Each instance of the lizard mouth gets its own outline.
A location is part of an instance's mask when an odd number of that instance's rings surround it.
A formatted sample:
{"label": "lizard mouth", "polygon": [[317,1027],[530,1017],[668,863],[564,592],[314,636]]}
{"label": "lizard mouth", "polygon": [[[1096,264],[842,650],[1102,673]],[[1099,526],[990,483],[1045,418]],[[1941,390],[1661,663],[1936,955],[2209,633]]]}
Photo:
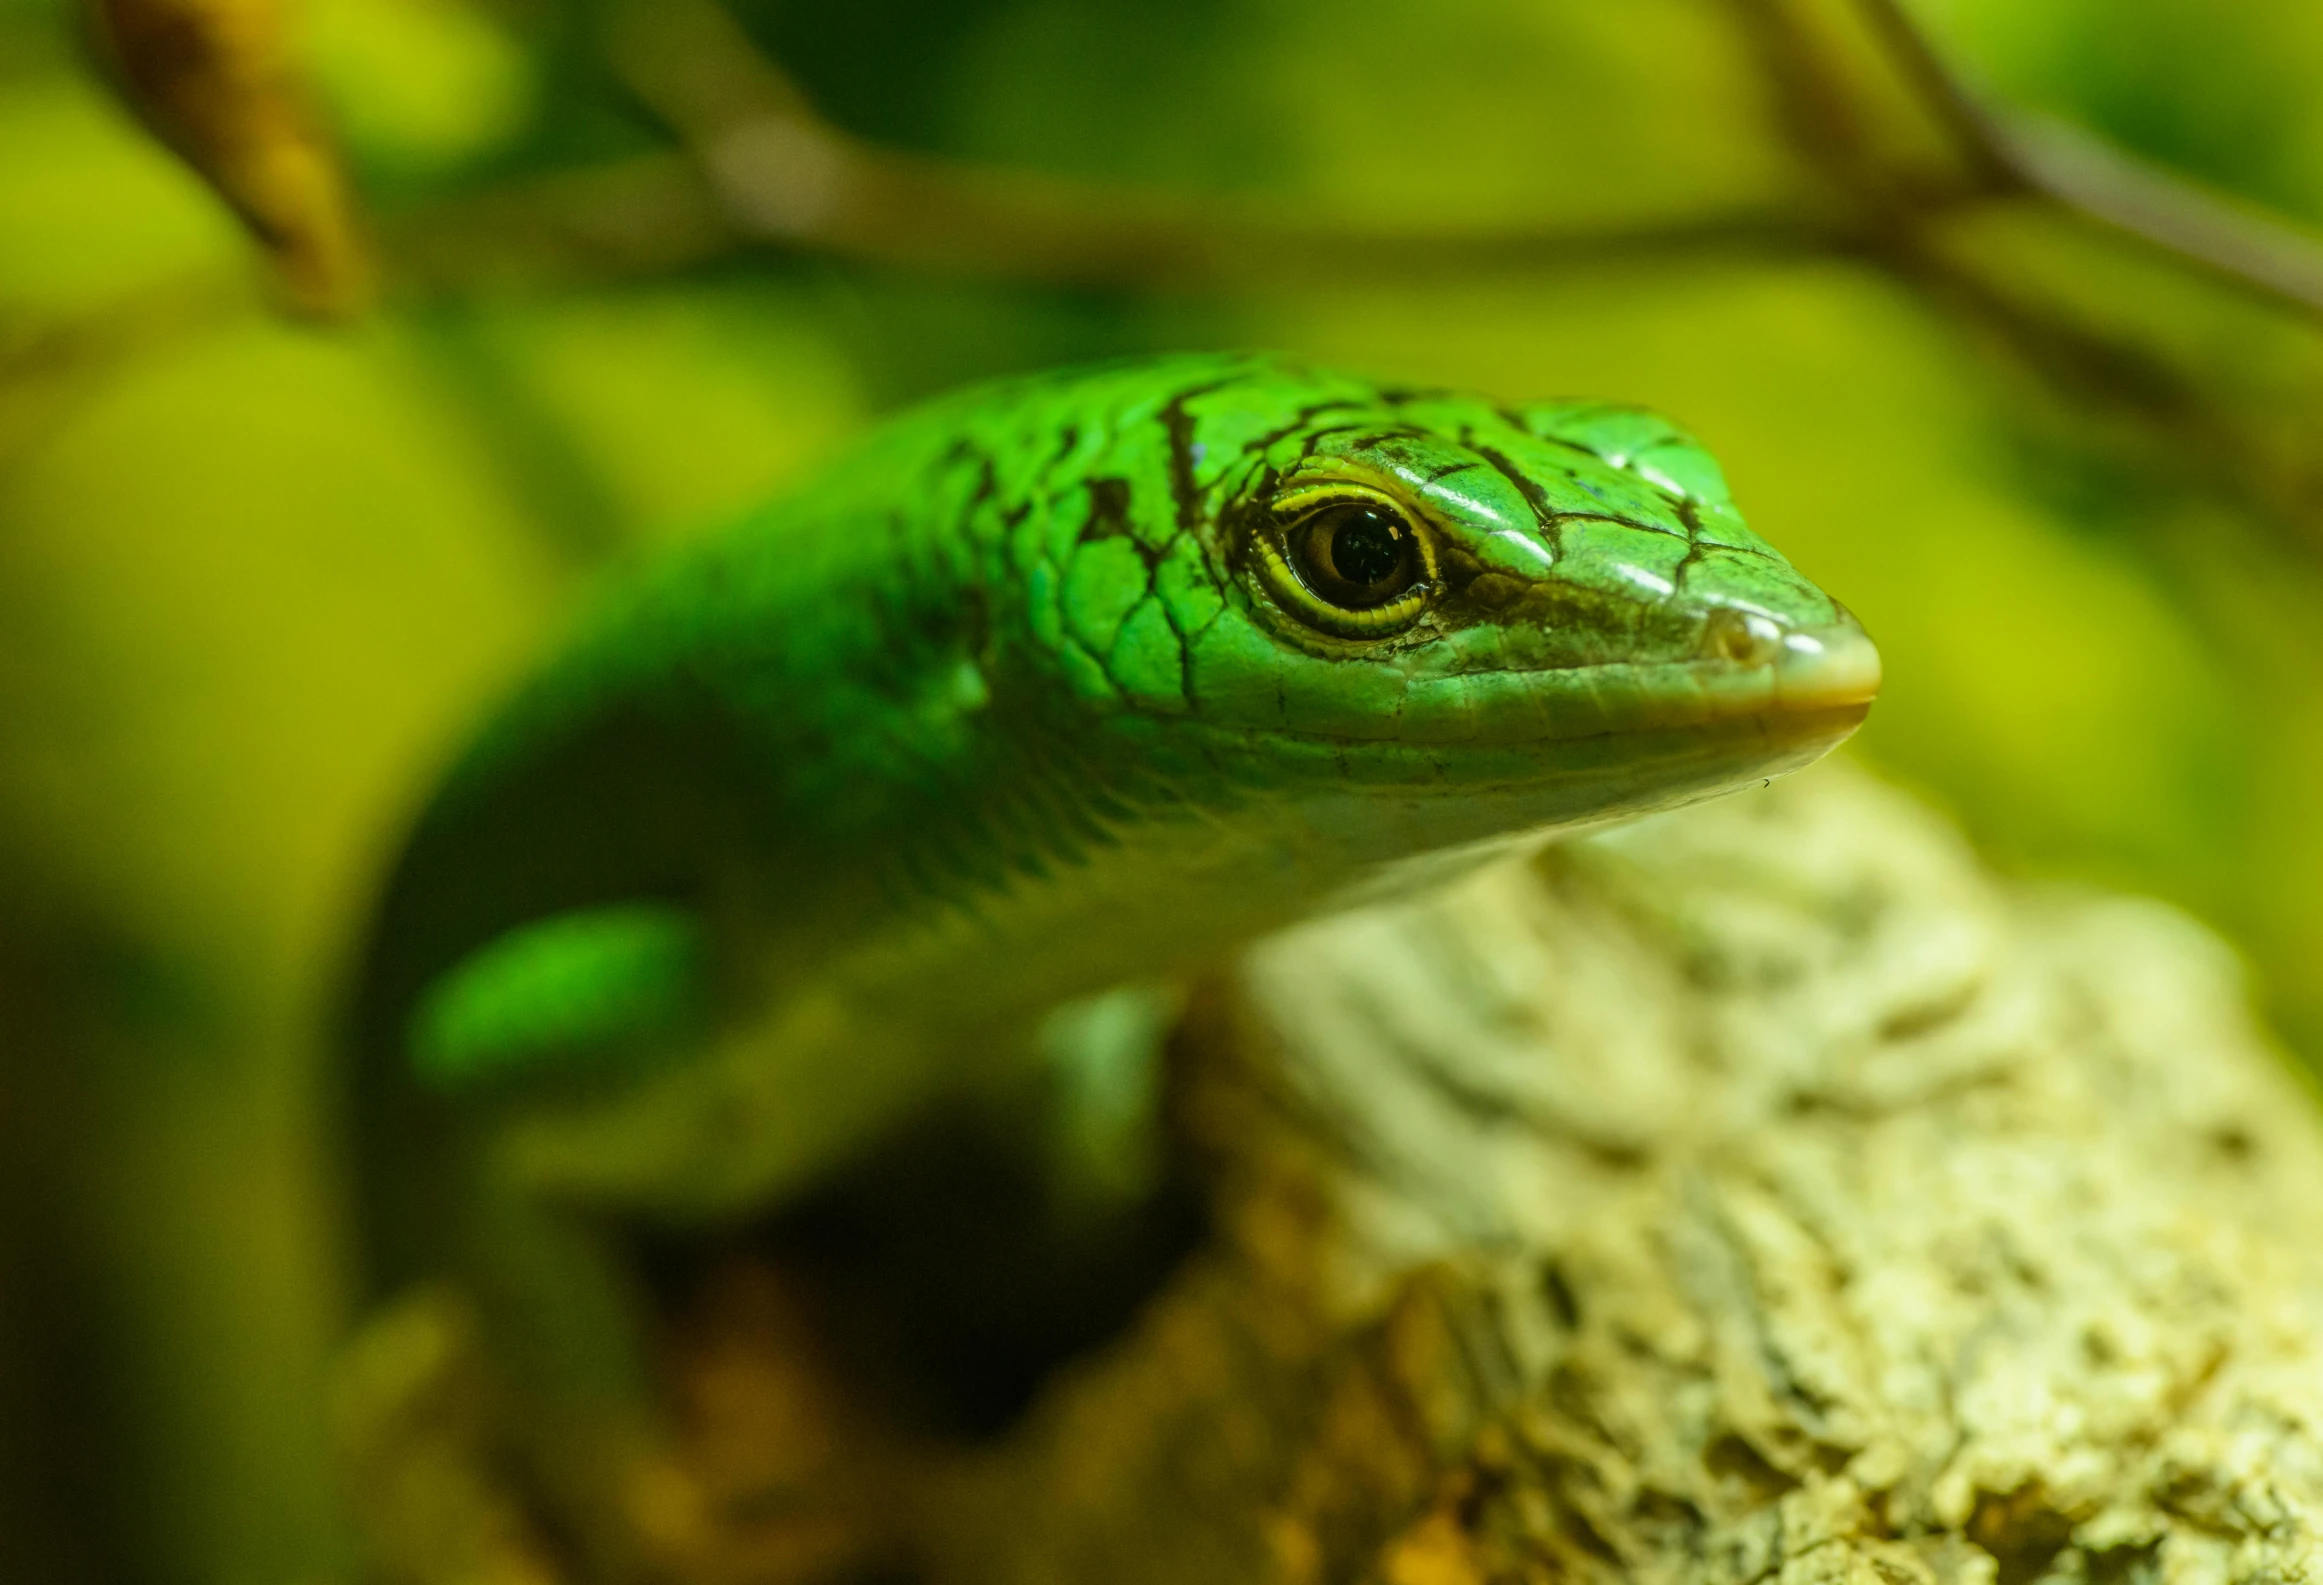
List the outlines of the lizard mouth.
{"label": "lizard mouth", "polygon": [[1859,626],[1850,622],[1786,633],[1779,639],[1779,654],[1772,659],[1774,708],[1786,711],[1868,710],[1881,688],[1882,666],[1877,648]]}
{"label": "lizard mouth", "polygon": [[[1588,740],[1664,739],[1701,731],[1785,740],[1826,734],[1835,743],[1863,719],[1882,686],[1880,652],[1853,617],[1843,610],[1817,621],[1792,622],[1751,606],[1721,605],[1689,615],[1659,602],[1635,602],[1632,624],[1646,629],[1629,659],[1574,640],[1568,627],[1546,621],[1497,625],[1495,642],[1456,647],[1448,634],[1438,643],[1342,658],[1353,679],[1291,673],[1245,689],[1230,704],[1274,705],[1275,721],[1216,722],[1228,735],[1245,731],[1279,741],[1412,756],[1405,766],[1425,770],[1436,756],[1527,754],[1558,746],[1589,759]],[[1474,762],[1458,774],[1429,770],[1430,778],[1449,784],[1498,774]],[[1402,781],[1396,764],[1382,764],[1381,780]]]}
{"label": "lizard mouth", "polygon": [[[1451,744],[1574,744],[1584,739],[1657,737],[1701,731],[1724,737],[1737,730],[1779,740],[1825,737],[1836,743],[1862,722],[1881,689],[1882,667],[1878,649],[1851,616],[1812,626],[1791,626],[1757,614],[1723,610],[1713,614],[1691,654],[1655,661],[1576,668],[1562,676],[1587,672],[1586,686],[1560,689],[1547,700],[1523,698],[1545,673],[1526,674],[1513,668],[1495,678],[1508,686],[1500,708],[1481,711],[1466,721],[1444,720],[1437,741]],[[1435,734],[1413,731],[1409,736],[1426,742]]]}
{"label": "lizard mouth", "polygon": [[1762,616],[1725,610],[1714,613],[1692,658],[1663,666],[1660,680],[1624,693],[1602,689],[1604,716],[1577,733],[1551,733],[1551,738],[1727,727],[1750,722],[1771,738],[1844,737],[1863,721],[1882,686],[1882,663],[1877,647],[1850,615],[1816,626],[1792,627]]}
{"label": "lizard mouth", "polygon": [[1731,712],[1714,708],[1722,702],[1752,711],[1818,711],[1870,705],[1880,689],[1882,674],[1879,652],[1857,621],[1842,608],[1836,621],[1799,627],[1742,607],[1720,606],[1707,614],[1691,662],[1715,716]]}

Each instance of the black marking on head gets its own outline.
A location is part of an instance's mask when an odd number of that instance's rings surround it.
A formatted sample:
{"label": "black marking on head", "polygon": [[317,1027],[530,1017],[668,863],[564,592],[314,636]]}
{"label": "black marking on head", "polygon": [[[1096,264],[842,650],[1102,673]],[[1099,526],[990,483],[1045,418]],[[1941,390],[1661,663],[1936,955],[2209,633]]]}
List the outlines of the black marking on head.
{"label": "black marking on head", "polygon": [[1532,511],[1540,528],[1548,538],[1553,562],[1562,562],[1565,555],[1560,518],[1540,490],[1539,486],[1502,452],[1476,441],[1470,436],[1463,436],[1463,441],[1516,489]]}
{"label": "black marking on head", "polygon": [[1077,543],[1085,545],[1106,539],[1118,538],[1127,540],[1145,564],[1149,589],[1161,552],[1148,545],[1135,531],[1132,509],[1133,500],[1132,487],[1127,479],[1114,476],[1091,478],[1086,485],[1090,498],[1089,516],[1077,536]]}
{"label": "black marking on head", "polygon": [[1689,496],[1680,495],[1677,502],[1677,512],[1687,532],[1687,551],[1673,570],[1671,577],[1673,598],[1685,591],[1687,577],[1692,567],[1703,559],[1706,549],[1700,537],[1700,524],[1697,503]]}
{"label": "black marking on head", "polygon": [[1283,440],[1312,424],[1325,413],[1341,409],[1358,410],[1369,404],[1360,400],[1343,398],[1310,403],[1295,413],[1289,422],[1251,442],[1247,449],[1251,454],[1262,457]]}
{"label": "black marking on head", "polygon": [[1077,538],[1082,543],[1115,537],[1134,537],[1131,521],[1132,489],[1127,479],[1113,476],[1091,478],[1086,485],[1090,498],[1089,517]]}
{"label": "black marking on head", "polygon": [[1179,627],[1175,614],[1169,611],[1165,602],[1165,616],[1177,640],[1179,680],[1181,695],[1191,708],[1197,700],[1193,658],[1194,637]]}
{"label": "black marking on head", "polygon": [[988,679],[996,668],[997,642],[990,611],[990,595],[981,582],[971,580],[957,595],[957,607],[960,641],[965,654]]}
{"label": "black marking on head", "polygon": [[1416,425],[1398,424],[1368,429],[1353,444],[1358,448],[1378,451],[1392,457],[1399,457],[1402,450],[1393,443],[1400,441],[1440,442],[1442,437],[1434,432]]}
{"label": "black marking on head", "polygon": [[1168,445],[1169,476],[1177,523],[1182,530],[1192,530],[1199,522],[1200,492],[1195,476],[1194,439],[1195,422],[1187,407],[1191,401],[1236,383],[1229,378],[1206,382],[1176,394],[1162,407],[1160,415]]}
{"label": "black marking on head", "polygon": [[[1521,627],[1538,630],[1549,642],[1551,650],[1526,663],[1525,669],[1547,672],[1582,669],[1625,658],[1635,642],[1651,634],[1651,642],[1677,644],[1691,640],[1691,630],[1679,631],[1688,619],[1665,599],[1654,600],[1610,590],[1563,582],[1553,576],[1529,579],[1483,567],[1463,551],[1453,550],[1442,556],[1448,591],[1433,615],[1438,634],[1479,627]],[[1479,655],[1452,667],[1455,673],[1504,669],[1497,659]]]}
{"label": "black marking on head", "polygon": [[1608,466],[1619,466],[1593,447],[1566,436],[1540,430],[1527,421],[1521,413],[1513,408],[1495,408],[1496,415],[1512,429],[1537,441],[1566,449]]}
{"label": "black marking on head", "polygon": [[1382,427],[1374,424],[1351,423],[1330,426],[1309,432],[1303,444],[1299,460],[1302,464],[1313,457],[1324,439],[1341,435],[1354,435],[1349,449],[1377,452],[1391,461],[1410,465],[1414,462],[1406,450],[1395,443],[1402,441],[1439,442],[1444,438],[1435,432],[1418,426],[1401,424]]}
{"label": "black marking on head", "polygon": [[1322,440],[1337,435],[1362,432],[1367,426],[1361,423],[1343,423],[1323,427],[1310,431],[1303,441],[1299,461],[1303,462],[1312,458],[1318,449]]}
{"label": "black marking on head", "polygon": [[978,482],[966,505],[971,512],[994,501],[999,489],[997,466],[992,456],[963,436],[947,454],[947,459],[962,462],[974,461],[979,471]]}

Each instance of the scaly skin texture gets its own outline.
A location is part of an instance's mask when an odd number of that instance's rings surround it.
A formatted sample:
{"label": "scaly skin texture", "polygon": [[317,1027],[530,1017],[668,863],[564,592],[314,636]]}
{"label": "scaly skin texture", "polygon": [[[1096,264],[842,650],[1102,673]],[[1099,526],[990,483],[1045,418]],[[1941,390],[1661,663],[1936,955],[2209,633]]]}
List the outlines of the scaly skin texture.
{"label": "scaly skin texture", "polygon": [[[1661,418],[1607,405],[1508,406],[1444,392],[1393,389],[1264,357],[1215,355],[1126,363],[971,390],[896,421],[814,486],[660,568],[625,592],[490,726],[423,817],[382,907],[357,1004],[367,1205],[383,1284],[450,1269],[512,1317],[501,1340],[554,1394],[623,1377],[622,1301],[578,1245],[553,1255],[555,1206],[583,1202],[700,1218],[778,1199],[1069,997],[1180,972],[1359,888],[1411,882],[1499,845],[1702,797],[1807,763],[1853,730],[1877,687],[1877,658],[1850,617],[1744,525],[1710,456]],[[1391,513],[1411,588],[1388,606],[1349,611],[1326,599],[1302,544],[1317,510]],[[415,1065],[411,1031],[447,982],[460,988]],[[643,1008],[660,1020],[615,1040],[582,1038]],[[508,933],[563,918],[529,948]]]}

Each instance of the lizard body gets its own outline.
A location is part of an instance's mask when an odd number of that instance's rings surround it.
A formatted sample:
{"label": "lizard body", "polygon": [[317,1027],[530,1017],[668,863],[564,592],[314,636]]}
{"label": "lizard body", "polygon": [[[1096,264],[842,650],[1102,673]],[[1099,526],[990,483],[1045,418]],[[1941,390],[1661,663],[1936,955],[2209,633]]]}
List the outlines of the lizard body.
{"label": "lizard body", "polygon": [[1810,762],[1854,730],[1878,688],[1878,656],[1853,619],[1744,525],[1710,456],[1661,418],[1605,404],[1507,405],[1453,393],[1392,388],[1259,355],[1192,355],[1037,376],[955,395],[893,422],[815,484],[654,569],[619,593],[479,737],[419,821],[381,903],[354,1003],[366,1226],[381,1287],[452,1273],[508,1320],[495,1342],[557,1403],[616,1402],[638,1389],[628,1301],[600,1268],[607,1215],[703,1223],[780,1201],[1073,997],[1182,974],[1321,906],[1434,874],[1502,847],[1712,795]]}

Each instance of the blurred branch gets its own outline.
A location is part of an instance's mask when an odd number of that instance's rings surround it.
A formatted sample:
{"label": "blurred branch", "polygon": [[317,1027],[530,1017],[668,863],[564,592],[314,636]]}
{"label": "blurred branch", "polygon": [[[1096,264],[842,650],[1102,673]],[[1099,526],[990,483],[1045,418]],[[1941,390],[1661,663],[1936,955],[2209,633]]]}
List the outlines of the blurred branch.
{"label": "blurred branch", "polygon": [[[626,209],[659,211],[673,228],[635,227],[581,211],[611,194],[548,189],[492,199],[536,239],[557,234],[588,247],[667,252],[673,234],[704,255],[751,243],[810,249],[883,264],[1051,283],[1135,289],[1429,278],[1724,251],[1796,254],[1827,250],[1834,240],[1819,216],[1762,207],[1615,227],[1442,231],[1366,227],[1284,215],[1274,210],[1057,178],[880,148],[830,125],[717,5],[701,0],[658,0],[619,13],[606,56],[628,86],[677,133],[700,173],[689,180],[670,167],[639,163],[607,178]],[[410,255],[424,277],[447,262],[441,243],[414,236]]]}
{"label": "blurred branch", "polygon": [[2137,238],[2227,283],[2316,317],[2323,317],[2323,242],[2295,227],[2211,193],[2055,118],[2017,110],[1995,126],[2014,166],[2031,188],[2074,212]]}
{"label": "blurred branch", "polygon": [[[946,275],[1086,287],[1180,291],[1308,284],[1419,283],[1704,255],[1796,257],[1828,252],[1839,242],[1819,218],[1758,208],[1617,227],[1513,229],[1499,232],[1395,231],[1222,213],[1222,206],[882,153],[874,181],[854,182],[844,211],[803,218],[781,180],[737,202],[733,188],[758,186],[764,166],[800,157],[785,128],[756,127],[726,154],[726,180],[717,180],[697,158],[650,156],[481,193],[381,226],[393,275],[424,290],[466,292],[500,277],[632,275],[679,269],[752,248],[775,247]],[[929,171],[898,181],[888,161]]]}
{"label": "blurred branch", "polygon": [[[1843,191],[1854,220],[1762,207],[1625,226],[1435,232],[1342,225],[1263,209],[928,157],[871,145],[830,124],[714,0],[662,0],[618,11],[606,55],[621,79],[674,130],[700,169],[700,191],[684,193],[672,170],[627,172],[626,199],[685,216],[677,231],[710,252],[748,241],[811,248],[868,261],[1049,283],[1147,288],[1466,275],[1717,251],[1888,251],[1927,223],[1977,203],[2029,195],[2109,226],[2242,288],[2323,316],[2323,243],[2041,116],[1992,108],[1968,90],[1897,0],[1856,0],[1900,71],[1953,141],[1966,169],[1941,176],[1899,168],[1872,151],[1844,76],[1775,0],[1732,0],[1761,42],[1761,63],[1777,83],[1793,139]],[[569,236],[604,226],[550,221]],[[528,206],[537,224],[556,206]]]}
{"label": "blurred branch", "polygon": [[2022,268],[2022,255],[1980,247],[1975,234],[1936,223],[1945,215],[1984,205],[2027,205],[2134,240],[2156,256],[2228,284],[2269,308],[2289,308],[2312,323],[2323,318],[2323,245],[2285,225],[2248,215],[2095,139],[2022,112],[1998,110],[1963,87],[1896,0],[1850,0],[1917,103],[1948,137],[1969,196],[1930,206],[1931,178],[1874,145],[1858,98],[1864,85],[1832,54],[1830,30],[1800,13],[1812,0],[1727,0],[1775,93],[1777,121],[1802,161],[1829,183],[1842,210],[1855,215],[1854,245],[1871,261],[1986,338],[2078,414],[2127,424],[2116,438],[2147,472],[2200,478],[2203,488],[2252,508],[2271,534],[2313,558],[2323,550],[2323,467],[2280,394],[2243,388],[2230,371],[2168,349],[2169,328],[2150,314],[2108,325],[2101,295],[2061,291]]}
{"label": "blurred branch", "polygon": [[[1838,212],[1766,206],[1608,226],[1433,230],[1340,223],[1265,206],[1086,182],[881,148],[830,124],[715,0],[632,0],[614,10],[604,55],[619,78],[675,132],[690,158],[649,158],[479,194],[396,224],[388,244],[397,273],[422,287],[470,287],[507,272],[537,275],[542,261],[602,273],[654,272],[766,244],[918,269],[1056,284],[1149,289],[1418,280],[1721,253],[1859,252],[1899,263],[1932,221],[1993,200],[2030,196],[2130,236],[2266,299],[2323,317],[2323,243],[2046,118],[1993,106],[1968,89],[1898,0],[1851,0],[1907,83],[1954,144],[1962,170],[1916,171],[1873,148],[1849,77],[1785,0],[1728,0],[1754,42],[1791,141],[1843,200]],[[273,255],[292,306],[321,316],[348,313],[367,297],[370,276],[340,165],[309,107],[290,60],[277,0],[85,0],[129,103],[231,203]]]}
{"label": "blurred branch", "polygon": [[68,316],[51,319],[13,313],[0,304],[0,472],[4,470],[66,416],[75,397],[99,387],[111,373],[160,345],[168,345],[257,308],[259,301],[243,271],[209,269],[169,277]]}
{"label": "blurred branch", "polygon": [[1729,0],[1777,93],[1778,118],[1796,150],[1834,185],[1862,220],[1860,235],[1873,252],[1914,251],[1929,220],[1974,202],[2031,198],[2078,219],[2103,225],[2220,281],[2306,315],[2323,318],[2323,241],[2280,219],[2234,203],[2057,119],[1985,101],[1951,68],[1900,0],[1853,0],[1920,107],[1948,137],[1964,169],[1957,177],[1932,182],[1872,148],[1848,77],[1788,0]]}
{"label": "blurred branch", "polygon": [[536,285],[545,278],[596,281],[669,273],[733,254],[748,244],[690,158],[676,153],[634,156],[588,168],[507,182],[378,221],[383,259],[390,281],[435,296],[465,296],[507,285]]}
{"label": "blurred branch", "polygon": [[1899,0],[1857,0],[1858,6],[1910,86],[1951,137],[1982,183],[1994,192],[2030,187],[1994,131],[1992,112],[1967,90]]}
{"label": "blurred branch", "polygon": [[274,0],[86,0],[93,30],[128,105],[224,198],[268,252],[289,307],[308,316],[337,319],[358,311],[370,297],[370,270],[345,175],[294,68],[283,18]]}
{"label": "blurred branch", "polygon": [[2232,285],[2313,315],[2323,316],[2323,241],[2284,222],[2235,204],[2056,118],[1985,103],[1949,66],[1899,0],[1856,0],[1898,66],[1954,140],[1977,175],[1997,193],[2026,192],[2131,236]]}

